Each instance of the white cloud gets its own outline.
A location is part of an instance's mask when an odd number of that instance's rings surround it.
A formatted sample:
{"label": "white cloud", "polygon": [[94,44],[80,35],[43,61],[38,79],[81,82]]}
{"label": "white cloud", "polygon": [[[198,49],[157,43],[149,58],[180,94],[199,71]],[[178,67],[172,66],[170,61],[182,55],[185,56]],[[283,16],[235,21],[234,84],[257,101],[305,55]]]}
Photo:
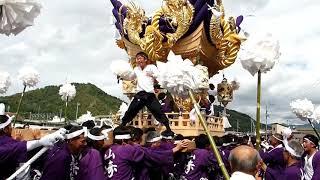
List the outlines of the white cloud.
{"label": "white cloud", "polygon": [[[22,83],[16,77],[19,69],[26,65],[32,66],[40,72],[40,81],[38,87],[49,85],[63,84],[68,76],[68,82],[91,82],[110,94],[121,98],[126,99],[114,75],[110,72],[109,67],[110,62],[115,59],[126,59],[127,55],[124,50],[118,48],[113,37],[115,28],[110,23],[112,4],[108,1],[90,1],[76,0],[60,1],[44,0],[42,12],[36,20],[34,25],[16,36],[7,37],[0,35],[0,71],[8,71],[12,77],[12,84],[7,95],[22,91]],[[318,0],[301,1],[295,0],[270,0],[266,1],[256,0],[224,0],[227,16],[245,14],[243,28],[252,33],[257,29],[271,32],[279,39],[282,53],[279,63],[270,72],[262,75],[262,100],[261,119],[264,120],[265,104],[274,104],[269,107],[271,121],[292,122],[300,122],[290,111],[289,103],[296,98],[308,98],[316,104],[320,104],[320,98],[316,95],[320,90],[320,77],[318,71],[320,64],[318,57],[318,43],[320,39],[320,25],[316,19],[320,5]],[[240,89],[235,92],[234,101],[227,105],[231,108],[248,114],[255,119],[256,95],[256,86],[257,76],[253,77],[243,68],[238,60],[235,64],[223,71],[230,82],[235,76],[240,82]],[[151,1],[147,3],[142,0],[136,0],[146,11],[149,15],[161,6],[162,1]],[[222,81],[222,71],[212,79],[216,83]],[[255,15],[249,17],[246,15]]]}

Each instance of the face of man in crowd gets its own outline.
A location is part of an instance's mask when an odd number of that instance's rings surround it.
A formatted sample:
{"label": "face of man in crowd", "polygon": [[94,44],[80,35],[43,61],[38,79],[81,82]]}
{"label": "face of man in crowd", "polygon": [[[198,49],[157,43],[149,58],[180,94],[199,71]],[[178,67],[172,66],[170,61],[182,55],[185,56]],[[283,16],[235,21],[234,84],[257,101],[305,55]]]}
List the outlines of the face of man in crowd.
{"label": "face of man in crowd", "polygon": [[272,135],[269,139],[269,143],[273,146],[275,146],[277,143],[277,139],[275,139]]}
{"label": "face of man in crowd", "polygon": [[310,141],[305,139],[303,139],[303,140],[303,146],[305,151],[308,152],[316,146]]}
{"label": "face of man in crowd", "polygon": [[75,152],[76,153],[78,153],[82,151],[86,146],[86,142],[85,138],[83,134],[82,133],[79,137],[79,138],[72,139],[69,143],[71,147]]}
{"label": "face of man in crowd", "polygon": [[138,55],[136,57],[136,62],[137,66],[142,67],[140,68],[144,68],[147,64],[147,60],[144,56]]}
{"label": "face of man in crowd", "polygon": [[103,148],[105,144],[105,140],[100,140],[95,142],[95,146],[98,150],[99,149]]}
{"label": "face of man in crowd", "polygon": [[151,147],[156,148],[160,147],[161,143],[160,141],[161,140],[157,141],[151,144]]}

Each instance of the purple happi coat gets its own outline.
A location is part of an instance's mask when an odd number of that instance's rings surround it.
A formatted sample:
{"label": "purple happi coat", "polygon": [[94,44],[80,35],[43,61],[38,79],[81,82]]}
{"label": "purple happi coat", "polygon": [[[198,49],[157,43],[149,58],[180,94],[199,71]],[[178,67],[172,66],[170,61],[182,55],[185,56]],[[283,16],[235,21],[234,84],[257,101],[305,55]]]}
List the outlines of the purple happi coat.
{"label": "purple happi coat", "polygon": [[[171,172],[172,175],[174,167],[174,162],[172,157],[172,162],[168,163],[166,166],[162,166],[162,171],[165,177],[168,177]],[[160,146],[160,150],[170,150],[170,151],[173,156],[172,151],[172,150],[175,146],[174,144],[169,142],[163,141],[161,141]]]}
{"label": "purple happi coat", "polygon": [[115,180],[130,180],[134,178],[134,169],[137,164],[143,160],[144,156],[144,151],[139,147],[127,144],[125,145],[114,144],[106,151],[104,159],[106,161],[107,167],[105,167],[106,171],[106,179]]}
{"label": "purple happi coat", "polygon": [[88,148],[84,151],[83,156],[80,160],[79,167],[79,172],[76,179],[79,180],[105,180],[104,170],[101,157],[100,152],[95,149],[91,148]]}
{"label": "purple happi coat", "polygon": [[[227,147],[221,147],[219,151],[222,161],[223,162],[226,169],[229,174],[230,177],[231,175],[231,169],[228,158],[229,158],[230,152],[231,152],[231,148],[235,148],[233,146]],[[212,180],[223,180],[224,178],[223,174],[220,167],[219,166],[217,162],[215,163],[214,163],[212,167],[209,168],[209,179]]]}
{"label": "purple happi coat", "polygon": [[176,146],[174,144],[169,142],[163,141],[160,142],[160,147],[159,148],[163,150],[171,150]]}
{"label": "purple happi coat", "polygon": [[13,174],[20,163],[25,163],[27,160],[27,148],[26,141],[18,141],[8,136],[4,135],[0,137],[0,180],[4,179],[8,177]]}
{"label": "purple happi coat", "polygon": [[184,170],[184,167],[187,161],[188,161],[187,156],[188,158],[188,153],[182,152],[176,152],[174,155],[174,166],[173,173],[176,178],[181,178],[179,177],[183,174]]}
{"label": "purple happi coat", "polygon": [[269,174],[272,179],[279,180],[302,180],[304,174],[303,169],[301,165],[301,162],[296,162],[298,163],[295,163],[286,168],[285,169],[283,172],[279,172],[274,170],[269,167],[267,168],[266,173]]}
{"label": "purple happi coat", "polygon": [[232,149],[230,148],[234,148],[232,145],[231,147],[223,149],[219,151],[223,162],[225,166],[225,167],[227,170],[229,174],[230,176],[231,174],[231,169],[230,164],[228,159],[231,151]]}
{"label": "purple happi coat", "polygon": [[72,155],[68,147],[68,143],[65,143],[61,144],[56,144],[48,153],[45,159],[45,161],[43,171],[41,178],[41,180],[72,180],[76,179],[76,177],[79,171],[79,162],[81,158],[81,154],[80,156],[76,156]]}
{"label": "purple happi coat", "polygon": [[[148,180],[150,177],[150,170],[152,169],[157,171],[154,172],[162,173],[158,176],[168,177],[169,175],[170,170],[174,169],[173,168],[174,163],[173,158],[173,153],[172,149],[164,150],[163,150],[159,148],[152,148],[140,147],[141,148],[142,148],[144,152],[144,156],[143,160],[139,165],[137,169],[136,174],[137,179],[142,180]],[[139,147],[137,144],[136,146]]]}
{"label": "purple happi coat", "polygon": [[[273,169],[272,173],[281,174],[281,172],[283,172],[286,166],[285,165],[283,153],[284,150],[283,150],[282,146],[279,146],[267,152],[259,151],[260,155],[264,162],[269,168]],[[267,171],[265,174],[265,179],[268,180],[274,180],[274,175]]]}
{"label": "purple happi coat", "polygon": [[208,178],[208,168],[213,165],[216,164],[216,160],[213,153],[210,151],[206,149],[196,149],[189,155],[188,159],[189,159],[186,165],[185,164],[185,168],[181,178],[187,180],[209,179]]}

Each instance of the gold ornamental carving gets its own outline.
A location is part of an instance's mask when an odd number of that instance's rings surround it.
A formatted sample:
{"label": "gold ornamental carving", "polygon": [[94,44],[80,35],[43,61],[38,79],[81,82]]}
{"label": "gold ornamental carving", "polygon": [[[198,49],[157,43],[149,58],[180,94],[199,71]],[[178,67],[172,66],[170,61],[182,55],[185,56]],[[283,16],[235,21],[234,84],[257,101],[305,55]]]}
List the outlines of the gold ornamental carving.
{"label": "gold ornamental carving", "polygon": [[[140,51],[144,51],[148,54],[151,61],[161,61],[166,62],[169,51],[172,50],[175,54],[180,55],[185,59],[188,58],[195,64],[200,62],[203,65],[208,67],[208,71],[210,76],[214,75],[220,70],[227,68],[235,62],[241,43],[246,39],[237,34],[237,28],[233,17],[226,18],[223,5],[221,0],[216,1],[215,5],[207,10],[212,12],[209,29],[205,29],[204,21],[193,31],[188,36],[184,36],[189,29],[194,20],[195,12],[193,5],[187,0],[165,0],[162,7],[155,11],[154,15],[150,18],[146,17],[144,10],[132,2],[122,6],[117,10],[120,12],[118,18],[124,21],[119,23],[122,25],[121,39],[117,39],[117,44],[120,48],[125,49],[131,58],[134,58],[136,53]],[[174,30],[173,33],[160,32],[160,19],[164,19],[168,26]],[[124,20],[120,15],[126,7],[126,15]],[[197,58],[201,60],[199,62]]]}

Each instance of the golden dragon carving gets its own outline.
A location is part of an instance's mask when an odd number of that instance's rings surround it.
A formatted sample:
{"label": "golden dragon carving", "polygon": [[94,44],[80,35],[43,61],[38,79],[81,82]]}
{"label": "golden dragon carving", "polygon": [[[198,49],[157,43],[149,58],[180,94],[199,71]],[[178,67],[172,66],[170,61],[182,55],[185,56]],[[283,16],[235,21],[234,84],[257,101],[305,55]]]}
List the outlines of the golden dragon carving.
{"label": "golden dragon carving", "polygon": [[145,14],[144,10],[139,7],[139,6],[132,2],[130,2],[130,3],[126,5],[127,10],[127,14],[126,17],[123,22],[123,28],[125,33],[127,34],[130,41],[131,42],[138,45],[141,44],[140,32],[141,34],[142,32],[143,24],[146,24],[147,19],[148,19],[145,15]]}
{"label": "golden dragon carving", "polygon": [[160,31],[159,26],[159,21],[162,14],[161,10],[158,10],[152,18],[152,20],[151,25],[147,26],[146,29],[145,35],[143,39],[141,39],[141,43],[140,45],[141,49],[145,51],[148,55],[150,59],[154,61],[159,60],[160,56],[161,58],[160,52],[162,48],[162,42],[164,38]]}
{"label": "golden dragon carving", "polygon": [[[170,49],[176,42],[180,38],[187,32],[192,22],[193,17],[194,9],[190,2],[187,0],[166,0],[164,5],[156,12],[152,18],[151,24],[146,27],[146,31],[143,38],[140,37],[140,33],[142,32],[142,26],[147,20],[144,11],[139,7],[133,3],[126,5],[127,9],[127,16],[124,21],[124,30],[128,36],[129,40],[133,43],[138,45],[148,54],[150,59],[154,61],[162,57],[161,51],[163,46],[163,40],[165,36],[167,39],[167,44]],[[162,34],[159,27],[159,21],[161,17],[166,17],[167,21],[175,31],[174,33],[170,33]]]}
{"label": "golden dragon carving", "polygon": [[236,32],[236,26],[235,21],[233,17],[230,17],[228,21],[226,20],[225,19],[225,14],[223,5],[221,1],[217,1],[217,3],[214,7],[210,7],[211,11],[212,11],[212,15],[210,23],[210,36],[211,40],[215,45],[218,51],[217,56],[217,60],[221,66],[226,67],[227,67],[234,63],[236,59],[237,55],[237,54],[240,49],[241,42],[245,40],[245,38],[239,36]]}
{"label": "golden dragon carving", "polygon": [[173,33],[167,33],[166,36],[168,40],[167,41],[167,42],[171,48],[172,47],[176,41],[184,35],[188,30],[191,24],[193,19],[194,9],[190,2],[187,0],[166,0],[164,5],[161,10],[162,10],[163,15],[167,18],[171,20],[170,24],[172,28],[177,27],[175,32]]}

